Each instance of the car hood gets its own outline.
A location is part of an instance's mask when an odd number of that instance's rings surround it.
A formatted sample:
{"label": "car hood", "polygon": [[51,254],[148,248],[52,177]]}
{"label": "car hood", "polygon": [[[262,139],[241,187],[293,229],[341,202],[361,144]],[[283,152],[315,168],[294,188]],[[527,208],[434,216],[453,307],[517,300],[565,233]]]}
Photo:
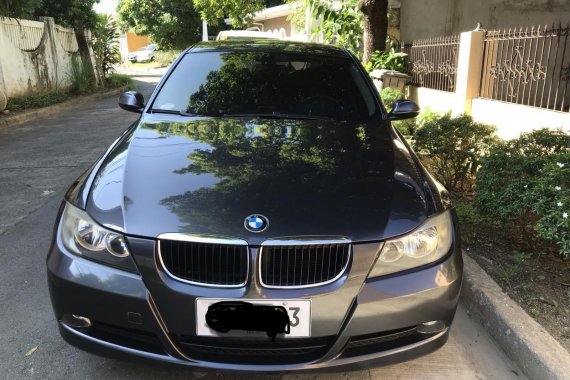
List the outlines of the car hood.
{"label": "car hood", "polygon": [[[110,151],[104,160],[93,182],[87,204],[87,210],[99,223],[127,234],[154,238],[163,233],[178,233],[223,236],[244,239],[250,244],[258,244],[269,238],[300,236],[324,236],[345,237],[355,241],[374,241],[401,234],[411,230],[427,218],[426,190],[406,147],[380,122],[369,124],[292,120],[200,118],[188,118],[166,115],[144,115],[137,127],[128,132]],[[270,227],[261,233],[248,232],[244,227],[244,219],[250,214],[262,214],[268,218]]]}

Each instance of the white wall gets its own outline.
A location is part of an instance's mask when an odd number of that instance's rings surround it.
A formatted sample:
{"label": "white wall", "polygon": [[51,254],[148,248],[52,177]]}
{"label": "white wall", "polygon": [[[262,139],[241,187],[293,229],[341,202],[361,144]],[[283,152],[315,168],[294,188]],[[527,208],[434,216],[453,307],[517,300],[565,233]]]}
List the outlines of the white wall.
{"label": "white wall", "polygon": [[514,27],[536,26],[561,22],[565,25],[570,19],[570,0],[428,0],[401,0],[401,20],[400,24],[402,41],[409,42],[414,39],[419,39],[449,35],[475,29],[477,23],[481,22],[484,29],[500,29]]}
{"label": "white wall", "polygon": [[562,128],[565,132],[570,134],[570,113],[566,112],[560,112],[537,108],[504,102],[477,98],[472,100],[472,116],[476,121],[494,125],[497,127],[497,132],[500,137],[504,139],[510,139],[518,137],[522,133],[545,127],[551,129]]}
{"label": "white wall", "polygon": [[420,87],[410,86],[409,89],[409,98],[418,104],[422,110],[428,108],[432,111],[439,113],[445,113],[450,112],[455,115],[463,113],[464,109],[460,109],[458,100],[455,93]]}
{"label": "white wall", "polygon": [[52,18],[44,18],[41,22],[36,21],[7,19],[0,20],[0,89],[9,97],[17,97],[48,92],[60,89],[67,89],[71,84],[70,76],[71,58],[78,50],[77,40],[73,30],[60,27],[55,25]]}

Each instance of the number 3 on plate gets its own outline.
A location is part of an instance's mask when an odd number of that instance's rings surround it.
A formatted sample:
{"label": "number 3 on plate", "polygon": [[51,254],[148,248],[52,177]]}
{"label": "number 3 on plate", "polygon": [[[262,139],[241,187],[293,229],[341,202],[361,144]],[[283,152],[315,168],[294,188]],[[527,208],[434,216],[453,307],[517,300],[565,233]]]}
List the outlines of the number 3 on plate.
{"label": "number 3 on plate", "polygon": [[291,327],[294,327],[298,326],[300,321],[298,317],[298,312],[299,314],[300,308],[298,307],[289,307],[289,310],[294,312],[293,313],[291,323]]}

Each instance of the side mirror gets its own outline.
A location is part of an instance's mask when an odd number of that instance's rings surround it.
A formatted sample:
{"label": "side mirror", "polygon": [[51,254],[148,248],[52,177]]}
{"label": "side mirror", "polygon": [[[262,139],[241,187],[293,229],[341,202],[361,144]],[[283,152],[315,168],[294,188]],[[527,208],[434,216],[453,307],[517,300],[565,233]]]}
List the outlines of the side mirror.
{"label": "side mirror", "polygon": [[134,91],[129,91],[121,94],[119,98],[119,107],[123,109],[131,112],[142,113],[144,106],[144,99],[143,95],[138,92]]}
{"label": "side mirror", "polygon": [[400,120],[412,118],[417,116],[420,112],[420,108],[415,102],[408,100],[399,100],[395,101],[391,110],[388,115],[390,120]]}

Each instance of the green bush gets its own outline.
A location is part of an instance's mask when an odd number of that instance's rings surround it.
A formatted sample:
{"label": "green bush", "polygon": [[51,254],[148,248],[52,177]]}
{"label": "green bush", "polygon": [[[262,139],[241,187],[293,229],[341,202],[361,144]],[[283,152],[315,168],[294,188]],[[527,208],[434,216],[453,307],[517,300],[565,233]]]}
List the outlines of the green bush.
{"label": "green bush", "polygon": [[494,126],[474,122],[470,116],[464,115],[453,117],[449,114],[435,117],[432,114],[418,126],[414,134],[414,148],[425,158],[424,162],[440,182],[451,192],[459,193],[471,190],[481,157],[487,152],[496,139]]}
{"label": "green bush", "polygon": [[106,78],[106,85],[109,87],[114,88],[124,86],[128,86],[129,89],[134,89],[135,87],[135,83],[133,79],[127,75],[123,74],[111,73],[113,74],[109,74]]}
{"label": "green bush", "polygon": [[11,111],[18,111],[31,108],[38,108],[47,106],[67,100],[69,97],[69,95],[61,92],[54,92],[46,94],[40,95],[35,95],[27,97],[19,98],[8,98],[7,109]]}
{"label": "green bush", "polygon": [[532,245],[536,235],[558,244],[563,255],[570,256],[570,136],[561,130],[555,131],[541,129],[521,136],[517,139],[497,144],[481,162],[481,168],[477,174],[475,208],[482,214],[509,224],[517,229],[524,243]]}
{"label": "green bush", "polygon": [[374,70],[381,69],[393,70],[404,73],[408,72],[409,67],[408,54],[401,52],[397,52],[393,47],[389,52],[379,51],[375,51],[371,54],[370,59],[365,65],[365,69],[369,72]]}
{"label": "green bush", "polygon": [[72,87],[72,91],[76,93],[81,94],[92,92],[96,87],[96,82],[94,73],[91,64],[80,56],[74,55],[71,60],[71,72],[70,72]]}
{"label": "green bush", "polygon": [[388,111],[393,107],[393,103],[398,100],[404,99],[404,94],[403,92],[399,90],[394,88],[386,87],[387,88],[383,88],[380,94],[383,103]]}
{"label": "green bush", "polygon": [[114,71],[113,65],[120,63],[121,58],[120,53],[118,39],[119,39],[118,24],[111,16],[104,14],[99,14],[97,17],[97,23],[93,31],[94,40],[93,49],[100,72],[102,76],[106,76]]}
{"label": "green bush", "polygon": [[158,51],[155,55],[155,61],[160,64],[161,67],[165,67],[168,66],[180,55],[181,51],[179,50],[166,50],[164,51]]}

